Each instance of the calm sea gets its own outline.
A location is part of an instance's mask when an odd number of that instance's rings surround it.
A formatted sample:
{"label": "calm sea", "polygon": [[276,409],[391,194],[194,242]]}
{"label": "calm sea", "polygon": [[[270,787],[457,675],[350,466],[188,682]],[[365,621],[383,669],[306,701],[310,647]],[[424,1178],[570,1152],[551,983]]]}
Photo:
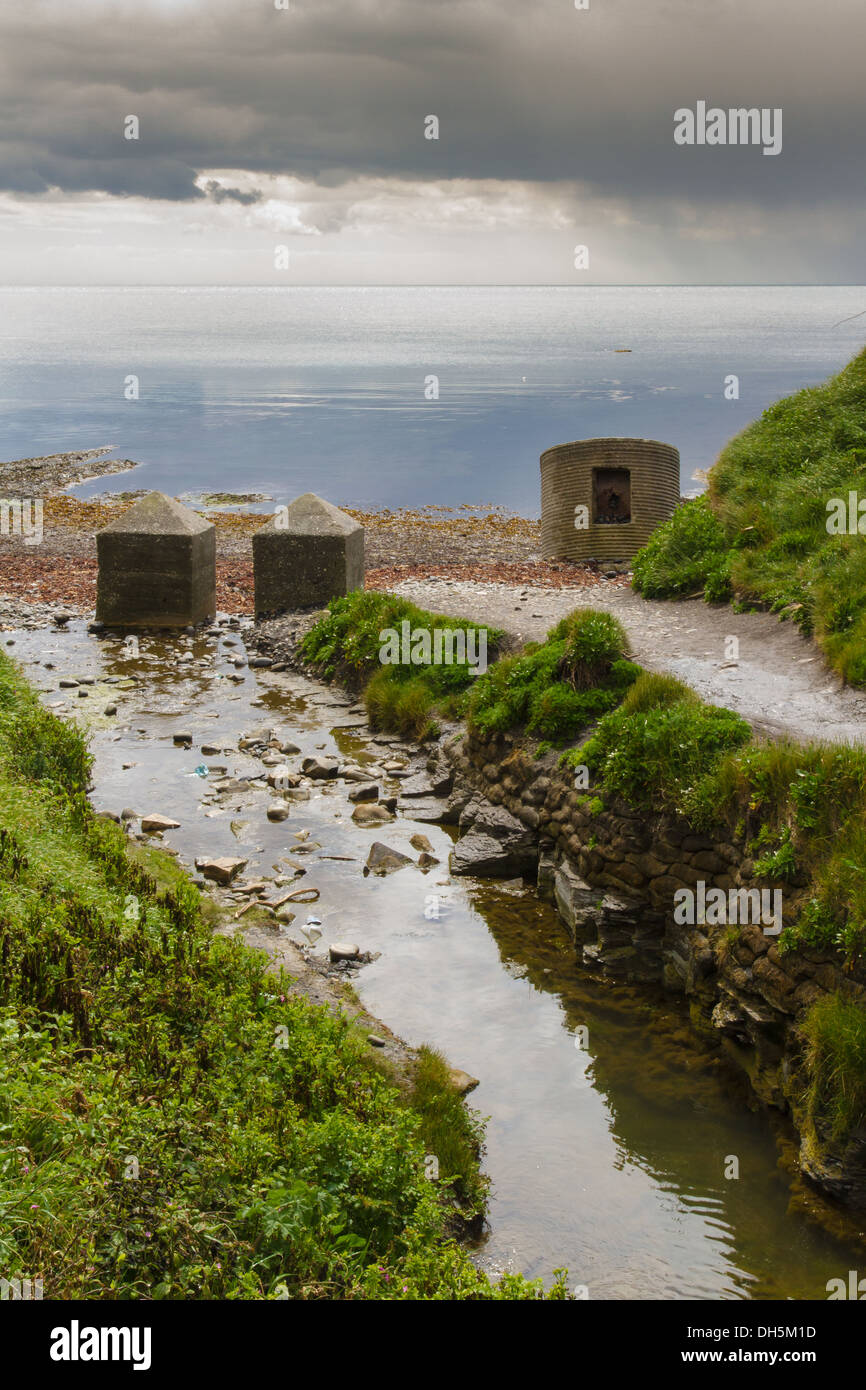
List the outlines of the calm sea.
{"label": "calm sea", "polygon": [[[710,466],[723,443],[775,399],[840,368],[866,340],[866,316],[835,328],[837,321],[866,309],[864,287],[703,287],[484,288],[0,288],[0,459],[12,459],[109,444],[143,466],[134,474],[90,482],[78,494],[148,487],[173,493],[262,492],[281,502],[309,489],[346,505],[400,506],[494,502],[532,516],[539,510],[538,455],[548,446],[571,439],[610,435],[646,436],[670,442],[682,453],[682,491],[695,491],[694,470]],[[725,400],[725,378],[739,377],[739,400]],[[138,377],[139,400],[125,399],[125,382]]]}

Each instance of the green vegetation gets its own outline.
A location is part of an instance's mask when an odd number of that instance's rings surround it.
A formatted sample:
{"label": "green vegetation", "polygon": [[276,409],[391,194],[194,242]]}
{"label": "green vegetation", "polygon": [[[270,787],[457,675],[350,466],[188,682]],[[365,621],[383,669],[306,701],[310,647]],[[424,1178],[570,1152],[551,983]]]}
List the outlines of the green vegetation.
{"label": "green vegetation", "polygon": [[594,735],[575,754],[575,761],[585,763],[607,790],[621,795],[634,805],[681,811],[687,815],[693,811],[692,796],[701,779],[716,768],[721,755],[748,742],[752,730],[736,713],[704,704],[691,695],[671,703],[635,712],[622,707],[604,717]]}
{"label": "green vegetation", "polygon": [[726,601],[730,595],[730,548],[724,529],[709,505],[705,495],[680,504],[670,519],[657,528],[647,544],[635,558],[633,566],[633,586],[647,598],[687,597],[702,593],[708,602]]}
{"label": "green vegetation", "polygon": [[601,792],[619,794],[634,805],[682,815],[699,832],[722,828],[746,842],[758,878],[769,884],[788,882],[803,890],[804,904],[796,922],[786,927],[778,946],[785,951],[801,945],[841,952],[851,963],[866,955],[866,750],[839,745],[754,742],[747,724],[730,711],[707,705],[673,677],[644,673],[634,682],[619,707],[602,718],[590,739],[563,754],[561,764],[573,767],[586,764]]}
{"label": "green vegetation", "polygon": [[741,603],[760,605],[794,621],[815,638],[830,664],[851,684],[866,685],[866,545],[861,534],[828,534],[828,501],[841,498],[847,511],[849,491],[866,498],[866,349],[841,372],[822,384],[777,402],[726,446],[710,473],[708,495],[680,506],[670,521],[661,526],[635,561],[635,587],[647,597],[678,597],[703,589],[708,602],[724,601],[734,594]]}
{"label": "green vegetation", "polygon": [[601,715],[617,706],[641,669],[624,658],[628,643],[622,625],[610,614],[593,610],[580,610],[562,619],[550,632],[545,643],[530,643],[519,656],[502,659],[477,680],[466,705],[471,728],[484,733],[503,732],[521,725],[551,745],[561,746]]}
{"label": "green vegetation", "polygon": [[807,1113],[813,1127],[828,1132],[833,1139],[844,1141],[866,1122],[866,1013],[854,1002],[837,993],[818,1000],[809,1011],[802,1026],[807,1046],[807,1058],[810,1080],[806,1100]]}
{"label": "green vegetation", "polygon": [[[459,1101],[438,1055],[424,1050],[409,1084],[385,1072],[352,1020],[289,995],[285,977],[269,971],[266,956],[213,931],[202,916],[198,891],[169,857],[140,848],[132,855],[119,828],[93,815],[84,796],[90,758],[78,732],[45,712],[6,658],[0,656],[0,1265],[4,1278],[44,1278],[46,1298],[244,1299],[274,1298],[474,1299],[543,1297],[540,1286],[509,1275],[493,1286],[448,1235],[458,1201],[464,1215],[484,1199],[476,1163],[481,1130]],[[425,1177],[425,1153],[439,1158],[440,1181]],[[549,1297],[567,1296],[559,1276]]]}
{"label": "green vegetation", "polygon": [[[430,633],[437,632],[486,633],[487,659],[492,660],[502,632],[470,621],[430,613],[395,595],[370,591],[356,591],[329,603],[329,616],[321,621],[303,638],[302,655],[328,680],[338,680],[351,688],[362,689],[371,726],[422,740],[436,735],[435,714],[452,719],[462,712],[466,692],[474,680],[471,660],[459,660],[424,663],[413,662],[409,645],[409,662],[399,659],[383,663],[380,656],[385,640],[381,634],[392,632],[402,637],[402,624],[409,623],[409,633]],[[459,656],[456,640],[449,654]]]}

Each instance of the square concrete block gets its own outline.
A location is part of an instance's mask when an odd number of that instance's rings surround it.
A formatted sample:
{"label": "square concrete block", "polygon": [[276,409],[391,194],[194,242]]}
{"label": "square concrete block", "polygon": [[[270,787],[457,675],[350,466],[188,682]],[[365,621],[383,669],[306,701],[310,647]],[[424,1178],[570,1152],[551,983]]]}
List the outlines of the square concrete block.
{"label": "square concrete block", "polygon": [[167,495],[152,491],[97,534],[98,574],[96,618],[107,625],[135,627],[177,627],[212,619],[216,613],[215,526]]}
{"label": "square concrete block", "polygon": [[344,512],[312,493],[306,493],[281,509],[253,535],[255,610],[257,616],[326,605],[330,599],[364,586],[364,529]]}

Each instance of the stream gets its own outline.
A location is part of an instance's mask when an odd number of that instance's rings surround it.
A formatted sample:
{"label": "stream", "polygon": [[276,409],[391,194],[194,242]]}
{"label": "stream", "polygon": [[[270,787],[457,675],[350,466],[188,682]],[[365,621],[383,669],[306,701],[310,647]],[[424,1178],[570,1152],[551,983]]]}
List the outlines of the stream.
{"label": "stream", "polygon": [[[265,814],[275,795],[261,783],[243,783],[269,770],[237,743],[252,728],[274,727],[301,752],[285,759],[294,769],[308,755],[333,755],[371,768],[396,754],[416,771],[419,754],[395,737],[373,735],[350,697],[295,673],[249,669],[241,627],[223,624],[192,636],[139,635],[138,652],[118,635],[93,636],[75,619],[66,629],[6,631],[1,639],[57,714],[75,716],[91,729],[94,763],[92,801],[96,810],[160,813],[181,822],[163,838],[192,871],[196,856],[245,858],[247,879],[275,876],[281,857],[304,854],[303,885],[321,892],[313,908],[300,905],[294,924],[272,927],[296,942],[308,912],[321,919],[320,955],[339,939],[379,956],[352,973],[352,982],[365,1006],[412,1046],[428,1043],[481,1082],[468,1100],[488,1120],[485,1167],[492,1180],[489,1224],[473,1255],[491,1274],[511,1268],[550,1283],[554,1267],[568,1267],[570,1286],[585,1285],[591,1299],[825,1299],[827,1281],[858,1267],[858,1227],[842,1218],[835,1237],[810,1218],[811,1202],[780,1165],[780,1147],[791,1141],[782,1120],[748,1110],[741,1082],[693,1038],[683,1004],[652,989],[600,981],[585,969],[552,906],[538,898],[533,885],[448,877],[451,829],[414,818],[412,801],[401,801],[394,823],[367,828],[353,823],[346,781],[322,781],[288,795],[289,819],[273,824]],[[375,839],[418,859],[408,841],[419,831],[427,836],[440,863],[424,874],[414,863],[383,878],[361,873]],[[385,794],[400,794],[400,778],[384,779]],[[738,1159],[739,1177],[725,1178],[731,1155]],[[174,744],[178,732],[192,733],[191,747]],[[77,679],[79,686],[60,690],[59,679]],[[221,778],[234,779],[233,789],[216,790]],[[225,750],[206,757],[202,744]]]}

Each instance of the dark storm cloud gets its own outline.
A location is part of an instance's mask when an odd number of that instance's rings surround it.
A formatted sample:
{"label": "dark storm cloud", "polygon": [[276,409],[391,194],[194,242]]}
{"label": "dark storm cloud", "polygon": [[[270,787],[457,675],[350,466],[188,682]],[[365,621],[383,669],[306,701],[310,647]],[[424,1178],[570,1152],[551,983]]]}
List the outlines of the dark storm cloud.
{"label": "dark storm cloud", "polygon": [[[860,72],[863,29],[859,0],[702,0],[592,0],[589,12],[576,11],[568,0],[292,0],[289,12],[275,11],[271,0],[113,3],[2,0],[0,4],[0,186],[29,195],[54,187],[181,200],[203,197],[194,181],[203,170],[224,168],[255,174],[293,174],[334,186],[350,175],[584,182],[601,194],[758,202],[764,207],[861,200],[861,147],[866,102]],[[673,143],[674,110],[700,99],[719,105],[783,108],[783,154],[767,159],[758,148],[679,148]],[[140,141],[123,140],[123,121],[129,113],[140,117]],[[215,186],[209,196],[251,202],[256,196]],[[440,118],[440,140],[423,139],[424,116]]]}

